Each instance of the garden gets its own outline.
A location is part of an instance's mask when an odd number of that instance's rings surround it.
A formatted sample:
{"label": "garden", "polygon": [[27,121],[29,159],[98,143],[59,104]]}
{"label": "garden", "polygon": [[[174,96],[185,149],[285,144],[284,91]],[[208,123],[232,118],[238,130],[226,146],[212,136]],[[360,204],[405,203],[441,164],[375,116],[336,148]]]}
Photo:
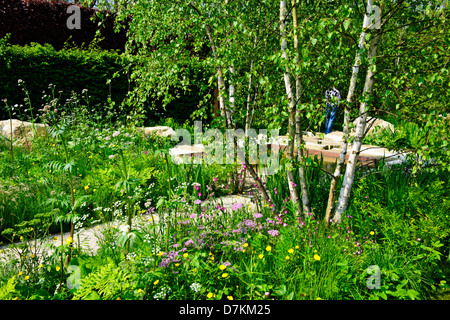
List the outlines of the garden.
{"label": "garden", "polygon": [[[123,51],[72,45],[56,49],[50,44],[15,44],[14,33],[0,38],[0,118],[0,300],[450,300],[450,280],[449,93],[449,45],[448,30],[449,6],[438,1],[362,1],[333,3],[318,1],[193,1],[169,2],[141,0],[133,1],[76,1],[78,6],[96,8],[95,22],[114,17],[117,31],[126,24],[127,41]],[[323,148],[328,135],[323,133],[331,103],[338,106],[333,131],[343,133],[340,141]],[[383,157],[362,163],[366,146],[402,154],[401,161],[393,162]],[[239,132],[229,144],[208,149],[212,138]],[[392,126],[370,131],[370,117],[382,119]],[[187,150],[202,149],[200,161],[191,151],[181,158],[172,152],[183,147]],[[272,173],[262,153],[276,157],[276,170]],[[338,87],[341,97],[327,100],[325,90]],[[218,150],[232,153],[232,161],[217,161]],[[67,7],[74,3],[38,1],[43,6]],[[205,130],[214,134],[199,133],[193,121],[201,121]],[[251,129],[259,130],[258,145],[248,135]],[[287,142],[270,140],[276,130]],[[193,141],[192,145],[182,146],[180,137]],[[170,135],[149,129],[170,129]],[[258,149],[256,160],[248,156]],[[322,154],[311,154],[313,146]]]}

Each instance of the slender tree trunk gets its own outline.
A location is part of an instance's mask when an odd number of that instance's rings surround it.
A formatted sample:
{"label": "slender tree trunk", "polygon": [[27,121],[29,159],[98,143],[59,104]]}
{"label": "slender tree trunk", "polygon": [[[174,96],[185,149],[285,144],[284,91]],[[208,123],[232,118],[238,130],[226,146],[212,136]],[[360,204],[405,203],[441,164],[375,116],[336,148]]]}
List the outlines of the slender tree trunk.
{"label": "slender tree trunk", "polygon": [[328,201],[325,217],[325,221],[328,226],[331,222],[330,219],[335,207],[335,200],[338,182],[342,174],[346,157],[348,146],[350,115],[350,109],[353,102],[361,60],[361,51],[363,50],[366,43],[366,28],[363,27],[363,30],[360,36],[360,42],[359,42],[352,73],[346,101],[344,113],[343,140],[343,146],[339,156],[333,176],[330,186]]}
{"label": "slender tree trunk", "polygon": [[296,106],[295,97],[294,98],[291,82],[291,77],[289,67],[289,61],[287,53],[287,45],[285,27],[286,14],[287,10],[286,5],[286,1],[280,1],[280,24],[281,46],[282,56],[286,64],[286,70],[284,74],[284,80],[289,106],[289,116],[288,139],[288,146],[287,157],[290,165],[287,169],[287,176],[291,199],[296,207],[296,215],[300,214],[299,198],[295,182],[293,163],[294,157],[295,123]]}
{"label": "slender tree trunk", "polygon": [[[224,97],[226,89],[225,84],[223,71],[221,66],[219,65],[217,69],[218,69],[218,85],[219,97],[218,97],[221,116],[224,120],[225,124],[227,128],[230,128],[231,123],[228,122],[228,116],[226,108],[225,101]],[[218,57],[217,50],[212,34],[211,26],[207,25],[205,27],[209,39],[211,43],[211,46],[214,57],[217,61],[219,61]]]}
{"label": "slender tree trunk", "polygon": [[252,86],[253,76],[254,62],[252,59],[250,67],[250,74],[249,78],[248,91],[246,103],[246,111],[245,128],[245,132],[248,133],[248,132],[251,127],[251,116],[252,112],[251,107],[251,100]]}
{"label": "slender tree trunk", "polygon": [[226,110],[227,120],[230,126],[236,129],[236,125],[233,120],[233,116],[235,111],[235,86],[234,81],[235,71],[235,67],[233,63],[229,68],[230,72],[229,93],[229,108],[230,109]]}
{"label": "slender tree trunk", "polygon": [[[299,162],[299,175],[302,204],[301,208],[304,214],[310,213],[310,205],[307,181],[306,181],[305,158],[303,152],[304,143],[303,143],[301,111],[299,110],[298,106],[301,102],[302,87],[301,85],[300,74],[296,72],[295,77],[296,97],[296,101],[295,126],[295,140],[297,144],[297,158]],[[294,40],[294,49],[296,54],[294,62],[297,67],[299,66],[299,46],[298,33],[297,6],[298,0],[292,0],[292,10],[293,20],[294,34],[293,32]]]}
{"label": "slender tree trunk", "polygon": [[[341,220],[342,214],[347,210],[349,203],[351,190],[353,185],[356,171],[356,166],[362,143],[364,137],[367,114],[368,104],[365,100],[360,103],[359,116],[358,118],[355,136],[350,155],[347,164],[343,182],[341,189],[335,214],[332,220],[338,224]],[[374,82],[375,67],[376,65],[375,59],[377,51],[377,47],[380,39],[379,33],[375,33],[371,41],[368,53],[368,58],[369,64],[366,76],[363,92],[363,98],[368,98],[372,93]]]}

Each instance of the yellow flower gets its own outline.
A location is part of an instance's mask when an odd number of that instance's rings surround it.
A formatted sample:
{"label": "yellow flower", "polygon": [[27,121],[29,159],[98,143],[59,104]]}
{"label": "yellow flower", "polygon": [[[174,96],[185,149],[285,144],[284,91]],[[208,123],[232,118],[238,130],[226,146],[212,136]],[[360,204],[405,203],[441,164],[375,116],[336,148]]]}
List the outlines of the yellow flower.
{"label": "yellow flower", "polygon": [[288,253],[292,254],[294,251],[294,249],[290,249],[289,248]]}
{"label": "yellow flower", "polygon": [[295,249],[299,249],[299,246],[297,245],[296,244]]}
{"label": "yellow flower", "polygon": [[26,275],[24,279],[27,280],[29,279],[29,275],[27,275],[27,277]]}
{"label": "yellow flower", "polygon": [[271,246],[267,246],[266,249],[266,251],[270,252],[271,250]]}
{"label": "yellow flower", "polygon": [[228,273],[223,273],[222,276],[222,278],[224,278],[228,277]]}
{"label": "yellow flower", "polygon": [[321,257],[319,255],[315,254],[314,257],[315,260],[320,261]]}
{"label": "yellow flower", "polygon": [[97,190],[98,189],[93,189],[93,192],[96,192]]}
{"label": "yellow flower", "polygon": [[370,235],[374,235],[374,232],[372,231],[371,230]]}
{"label": "yellow flower", "polygon": [[57,241],[58,239],[58,237],[56,235],[54,238],[54,241]]}
{"label": "yellow flower", "polygon": [[157,285],[159,282],[159,280],[156,280],[153,284],[153,285]]}
{"label": "yellow flower", "polygon": [[160,252],[159,251],[158,256],[162,256],[164,253],[165,252]]}
{"label": "yellow flower", "polygon": [[214,256],[213,257],[212,255],[211,260],[214,260]]}
{"label": "yellow flower", "polygon": [[213,292],[212,294],[211,292],[207,294],[207,298],[209,298],[209,299],[213,297]]}
{"label": "yellow flower", "polygon": [[39,268],[42,268],[43,266],[43,264],[41,264],[40,263]]}
{"label": "yellow flower", "polygon": [[248,247],[248,243],[244,243],[243,247],[245,248]]}
{"label": "yellow flower", "polygon": [[89,188],[89,186],[87,185],[83,188],[87,191]]}
{"label": "yellow flower", "polygon": [[317,250],[314,250],[315,253],[317,253]]}
{"label": "yellow flower", "polygon": [[219,266],[219,269],[223,271],[226,267],[226,266],[222,264],[222,265]]}
{"label": "yellow flower", "polygon": [[291,259],[290,258],[288,254],[285,258],[287,260]]}
{"label": "yellow flower", "polygon": [[176,262],[175,267],[177,267],[181,264],[177,263]]}
{"label": "yellow flower", "polygon": [[23,274],[22,271],[19,271],[18,276],[21,276]]}
{"label": "yellow flower", "polygon": [[56,268],[56,271],[59,271],[60,269],[60,267],[58,265]]}
{"label": "yellow flower", "polygon": [[317,297],[316,300],[323,300],[319,297]]}
{"label": "yellow flower", "polygon": [[73,241],[72,237],[68,237],[65,241],[67,244],[71,244]]}
{"label": "yellow flower", "polygon": [[23,240],[23,236],[20,236],[19,240]]}
{"label": "yellow flower", "polygon": [[262,254],[260,254],[258,255],[259,259],[261,259],[265,256]]}
{"label": "yellow flower", "polygon": [[229,300],[233,300],[233,297],[231,296],[227,296],[228,301]]}
{"label": "yellow flower", "polygon": [[141,293],[142,291],[143,290],[139,289],[138,288],[137,293]]}
{"label": "yellow flower", "polygon": [[183,256],[185,258],[189,257],[188,256],[188,253],[184,253]]}

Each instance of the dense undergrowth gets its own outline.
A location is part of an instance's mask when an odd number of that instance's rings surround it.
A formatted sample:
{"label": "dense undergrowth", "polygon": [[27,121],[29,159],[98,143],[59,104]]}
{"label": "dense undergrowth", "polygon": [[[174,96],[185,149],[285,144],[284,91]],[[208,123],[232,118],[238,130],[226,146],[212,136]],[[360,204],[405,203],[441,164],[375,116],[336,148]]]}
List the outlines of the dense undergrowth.
{"label": "dense undergrowth", "polygon": [[[0,259],[0,299],[334,299],[429,299],[448,289],[449,225],[448,213],[450,208],[447,174],[435,168],[431,171],[424,168],[413,174],[408,163],[391,167],[383,166],[358,171],[351,205],[342,223],[327,228],[323,222],[330,177],[320,169],[320,159],[313,159],[307,172],[313,211],[297,218],[284,181],[286,174],[283,162],[277,174],[267,178],[266,185],[271,197],[271,203],[264,202],[255,189],[238,190],[228,183],[232,171],[243,167],[199,164],[174,164],[166,152],[176,142],[145,134],[137,129],[113,124],[88,114],[79,103],[69,115],[43,109],[40,120],[50,125],[47,134],[11,148],[9,137],[2,137],[0,145],[0,223],[2,242],[10,245],[19,254],[11,259]],[[76,233],[99,222],[106,225],[98,239],[99,249],[95,254],[77,244]],[[237,194],[235,204],[227,212],[220,201],[220,195]],[[59,232],[68,231],[71,223],[75,225],[75,237],[62,242]],[[248,206],[239,200],[243,193],[256,202]],[[55,238],[45,245],[39,240],[50,234]]]}

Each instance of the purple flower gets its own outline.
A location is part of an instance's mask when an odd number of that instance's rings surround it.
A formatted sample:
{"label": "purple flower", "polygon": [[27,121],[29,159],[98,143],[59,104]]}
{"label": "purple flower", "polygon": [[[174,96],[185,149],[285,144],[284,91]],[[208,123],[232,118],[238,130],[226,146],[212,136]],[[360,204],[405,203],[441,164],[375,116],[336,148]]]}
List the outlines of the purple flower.
{"label": "purple flower", "polygon": [[117,137],[120,133],[120,131],[115,131],[112,135],[113,137]]}
{"label": "purple flower", "polygon": [[194,201],[194,204],[201,204],[202,202],[202,201],[198,199]]}
{"label": "purple flower", "polygon": [[236,211],[237,210],[242,208],[243,206],[243,204],[241,203],[234,203],[232,206],[232,210]]}
{"label": "purple flower", "polygon": [[263,215],[260,213],[256,213],[254,214],[253,215],[253,216],[255,219],[262,218]]}
{"label": "purple flower", "polygon": [[246,227],[251,228],[255,227],[256,225],[256,224],[253,220],[247,219],[248,220],[244,220],[243,222]]}
{"label": "purple flower", "polygon": [[193,219],[197,218],[197,214],[193,213],[190,215],[191,220],[192,219]]}
{"label": "purple flower", "polygon": [[279,233],[279,231],[277,230],[270,230],[269,229],[268,234],[274,237],[276,237]]}

